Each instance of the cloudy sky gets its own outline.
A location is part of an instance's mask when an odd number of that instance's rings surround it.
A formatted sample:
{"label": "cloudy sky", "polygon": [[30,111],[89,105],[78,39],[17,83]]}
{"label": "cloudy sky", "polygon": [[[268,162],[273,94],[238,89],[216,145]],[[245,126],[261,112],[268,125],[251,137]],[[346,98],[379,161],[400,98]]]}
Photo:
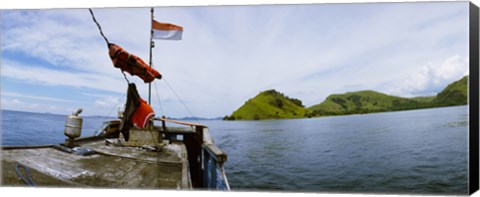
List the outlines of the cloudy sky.
{"label": "cloudy sky", "polygon": [[[153,66],[165,77],[152,84],[152,104],[157,114],[176,117],[192,116],[213,117],[228,115],[243,104],[246,100],[267,89],[275,89],[291,97],[298,98],[307,106],[320,103],[330,94],[369,89],[403,97],[434,95],[450,83],[468,74],[468,2],[440,2],[434,3],[331,4],[256,6],[166,7],[155,7],[155,20],[184,26],[183,41],[156,40],[153,52]],[[113,67],[103,40],[87,9],[46,9],[42,10],[1,10],[1,109],[68,114],[75,108],[84,107],[84,115],[113,115],[124,102],[127,85],[120,71]],[[108,39],[148,62],[149,47],[150,8],[98,8],[93,10]],[[135,81],[142,97],[148,99],[148,87],[140,78],[127,75],[130,81]]]}

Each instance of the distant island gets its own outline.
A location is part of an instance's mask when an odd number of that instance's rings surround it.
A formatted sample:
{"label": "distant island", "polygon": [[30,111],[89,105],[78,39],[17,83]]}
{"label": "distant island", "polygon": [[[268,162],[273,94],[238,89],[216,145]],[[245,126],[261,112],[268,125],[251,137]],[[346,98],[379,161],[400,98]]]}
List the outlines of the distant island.
{"label": "distant island", "polygon": [[188,117],[184,117],[180,118],[176,117],[165,117],[168,119],[175,120],[192,121],[209,120],[222,120],[222,117],[208,118],[202,117],[190,116]]}
{"label": "distant island", "polygon": [[466,105],[468,101],[468,75],[461,79],[450,84],[435,96],[426,96],[422,97],[406,98],[388,95],[383,93],[370,90],[365,90],[340,94],[334,94],[330,95],[322,102],[307,108],[302,103],[299,99],[289,97],[273,89],[261,92],[254,97],[248,100],[239,108],[230,115],[225,116],[222,120],[252,120],[281,119],[300,118],[338,115],[357,114],[406,110],[429,108],[462,105]]}

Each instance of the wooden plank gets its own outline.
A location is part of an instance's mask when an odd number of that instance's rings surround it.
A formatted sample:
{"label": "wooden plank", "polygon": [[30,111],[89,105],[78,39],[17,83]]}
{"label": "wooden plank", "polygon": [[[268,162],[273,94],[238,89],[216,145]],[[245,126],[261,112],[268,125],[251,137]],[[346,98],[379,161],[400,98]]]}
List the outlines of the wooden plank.
{"label": "wooden plank", "polygon": [[209,152],[213,154],[212,156],[214,156],[216,160],[220,163],[224,163],[227,159],[227,157],[226,153],[225,153],[215,145],[213,144],[204,144],[204,146]]}
{"label": "wooden plank", "polygon": [[165,131],[164,132],[164,133],[169,134],[192,134],[196,132],[192,129],[183,127],[170,127]]}
{"label": "wooden plank", "polygon": [[190,126],[203,127],[207,127],[207,126],[200,124],[188,122],[174,120],[163,118],[154,118],[154,120],[169,122],[177,124]]}

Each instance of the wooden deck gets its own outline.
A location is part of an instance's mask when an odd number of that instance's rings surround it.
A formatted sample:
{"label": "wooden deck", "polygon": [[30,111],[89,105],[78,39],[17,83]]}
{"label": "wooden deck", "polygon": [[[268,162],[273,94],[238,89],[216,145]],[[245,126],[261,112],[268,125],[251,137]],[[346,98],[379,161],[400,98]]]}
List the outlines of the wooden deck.
{"label": "wooden deck", "polygon": [[[98,153],[88,156],[83,156],[67,153],[50,147],[46,148],[8,149],[2,150],[2,165],[1,172],[2,176],[1,185],[6,186],[23,186],[27,185],[19,178],[14,167],[18,164],[22,164],[29,169],[32,178],[37,186],[62,187],[89,187],[112,188],[159,188],[182,189],[191,189],[192,185],[190,177],[187,154],[185,145],[180,143],[167,144],[160,152],[154,152],[136,147],[111,146],[105,144],[105,140],[97,140],[89,142],[81,142],[81,147],[88,147],[93,149]],[[28,179],[25,171],[20,168],[20,172]]]}

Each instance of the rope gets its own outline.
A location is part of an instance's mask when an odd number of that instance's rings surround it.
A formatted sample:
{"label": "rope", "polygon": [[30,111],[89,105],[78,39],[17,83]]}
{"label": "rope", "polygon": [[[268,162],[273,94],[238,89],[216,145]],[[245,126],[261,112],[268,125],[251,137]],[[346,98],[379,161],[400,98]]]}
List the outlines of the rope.
{"label": "rope", "polygon": [[107,45],[110,43],[106,37],[103,33],[103,32],[100,25],[97,21],[93,13],[92,9],[89,9],[89,11],[91,15],[93,20],[96,24],[99,30],[101,35],[104,39]]}
{"label": "rope", "polygon": [[[97,26],[99,30],[101,35],[104,39],[107,45],[107,47],[110,43],[104,34],[100,25],[97,21],[93,13],[92,9],[89,9],[89,11],[91,15],[93,20]],[[124,72],[121,73],[123,74],[125,79],[128,82],[126,83],[130,83],[126,76]]]}
{"label": "rope", "polygon": [[[36,186],[36,185],[32,179],[29,171],[28,168],[21,164],[17,164],[15,168],[18,176],[28,185],[31,186]],[[29,179],[29,181],[26,180],[19,171],[19,167],[24,168],[27,174],[27,176]]]}
{"label": "rope", "polygon": [[194,119],[194,121],[195,121],[200,124],[200,123],[196,117],[196,116],[193,115],[193,114],[187,106],[180,97],[170,85],[166,79],[165,78],[163,79],[169,88],[175,95],[179,100],[185,108],[190,114]]}
{"label": "rope", "polygon": [[[95,135],[99,134],[100,131],[101,133],[102,126],[105,121],[106,121],[113,111],[114,110],[119,108],[117,107],[123,103],[123,98],[125,98],[127,93],[128,92],[124,92],[119,98],[119,102],[117,103],[116,104],[110,111],[107,116],[107,117],[104,118],[103,122],[99,123],[99,125],[97,129],[94,134]],[[126,77],[126,76],[123,71],[122,74],[124,74],[125,79],[126,79],[128,83],[129,81]],[[137,78],[135,78],[133,83],[137,83],[135,82],[139,79]]]}
{"label": "rope", "polygon": [[120,101],[112,108],[108,114],[99,125],[97,128],[97,129],[94,133],[94,135],[98,135],[103,131],[101,130],[103,125],[109,118],[112,113],[115,109],[118,109],[118,106],[123,103],[123,98],[125,98],[126,93],[125,93],[121,95],[118,100]]}
{"label": "rope", "polygon": [[128,84],[131,82],[127,79],[127,77],[123,71],[122,70],[122,75],[123,73],[124,77]]}
{"label": "rope", "polygon": [[162,116],[166,115],[165,114],[163,108],[161,104],[161,102],[158,89],[156,82],[155,80],[154,82],[155,88],[156,90],[156,94],[159,105],[159,107],[162,113]]}

